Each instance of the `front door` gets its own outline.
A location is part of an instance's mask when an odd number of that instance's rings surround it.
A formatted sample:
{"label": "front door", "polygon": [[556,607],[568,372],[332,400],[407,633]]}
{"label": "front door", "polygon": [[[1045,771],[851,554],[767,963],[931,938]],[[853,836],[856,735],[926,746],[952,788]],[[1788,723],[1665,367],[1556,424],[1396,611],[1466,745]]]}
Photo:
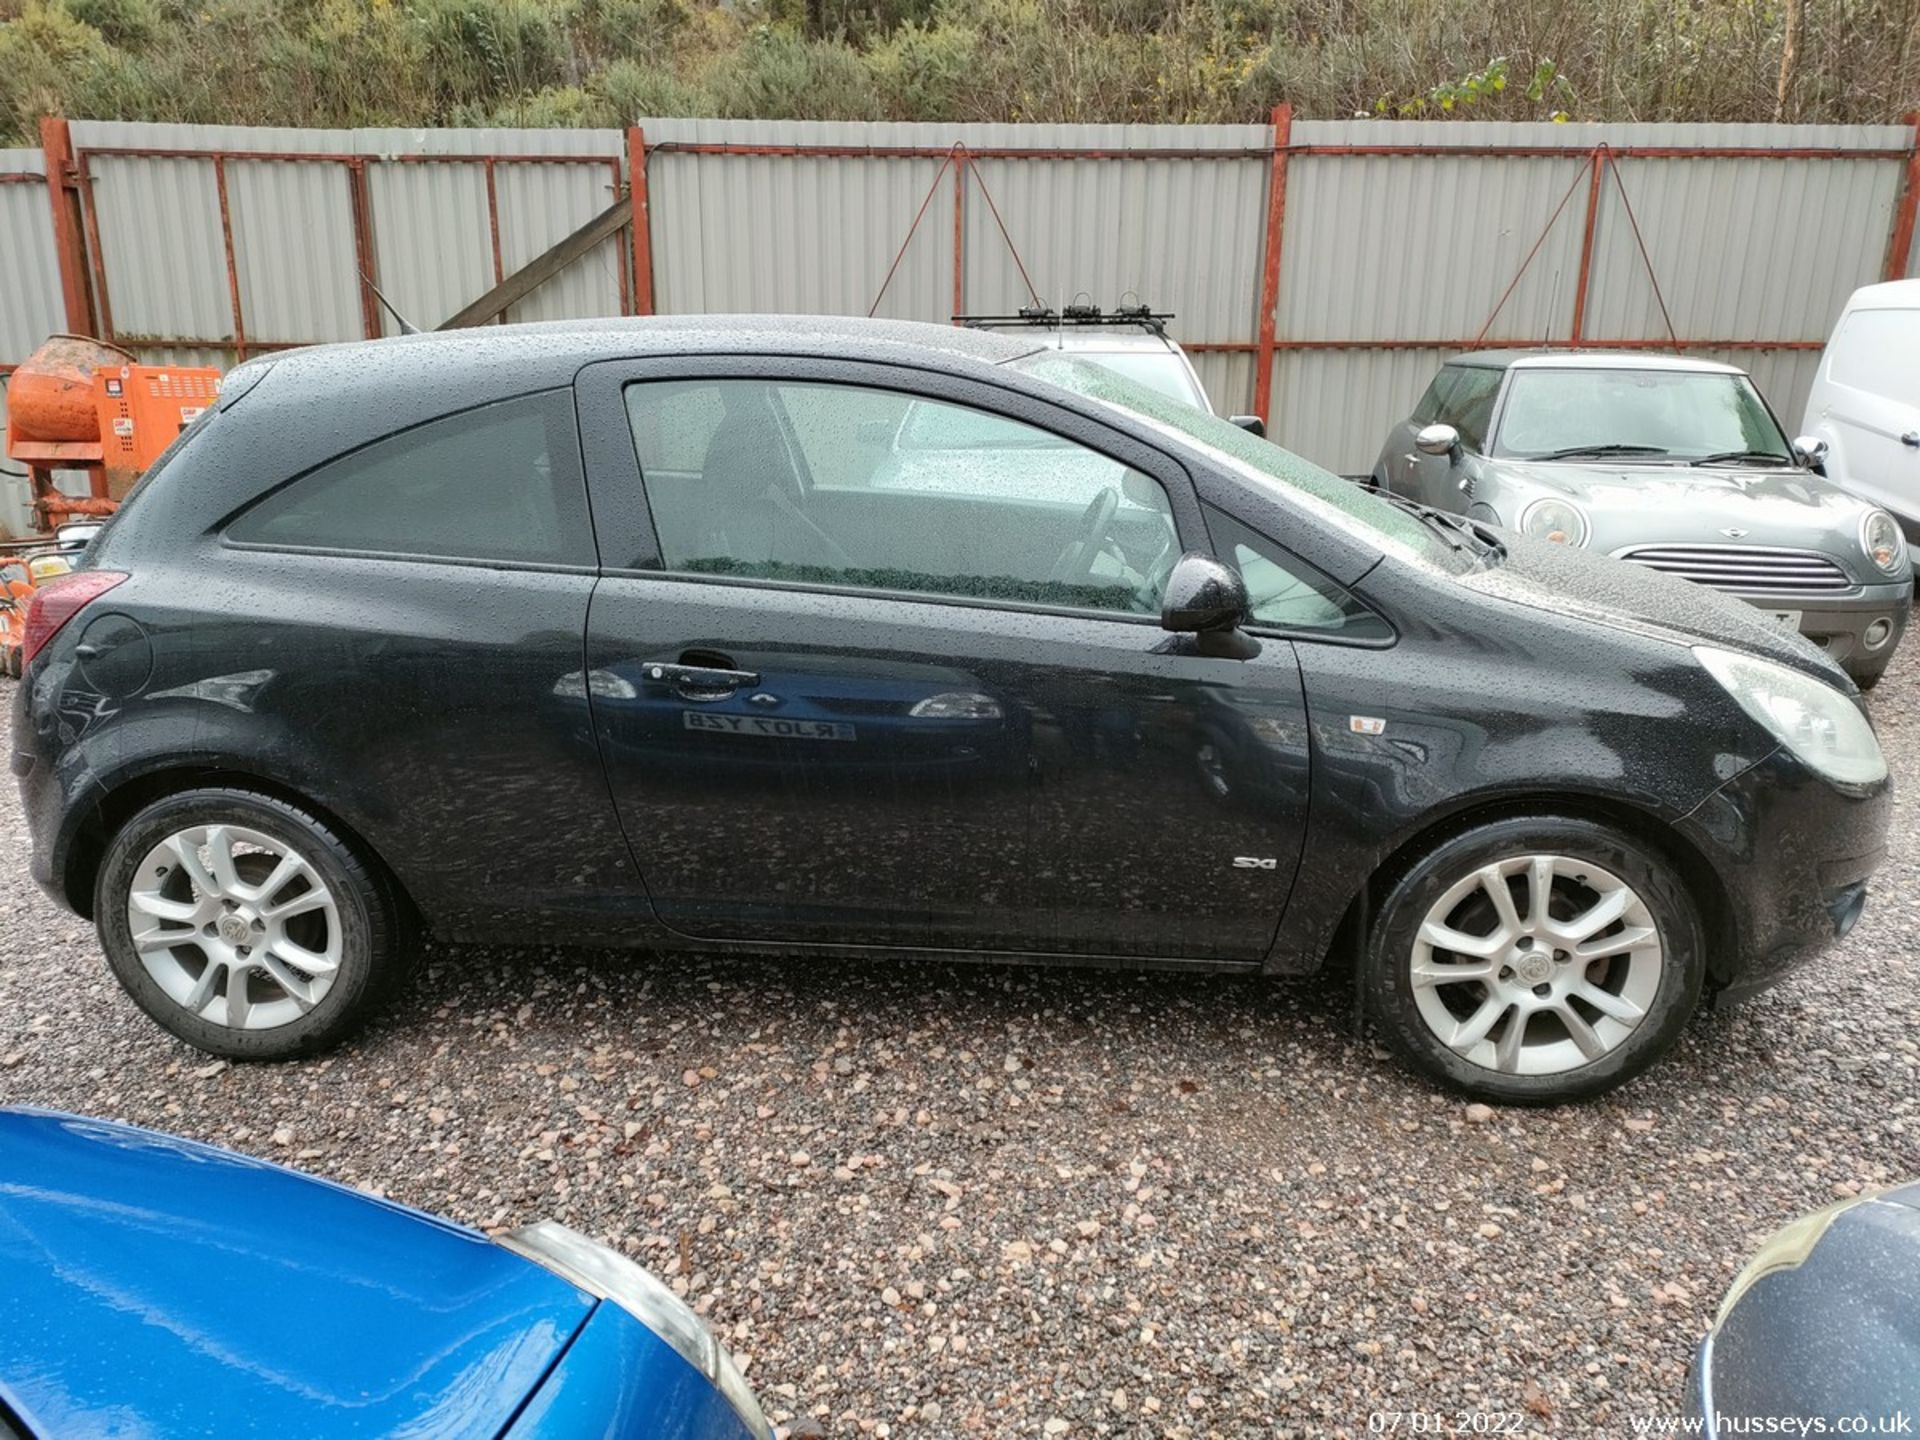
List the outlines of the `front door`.
{"label": "front door", "polygon": [[1253,803],[1233,782],[1251,724],[1304,721],[1298,672],[1284,643],[1251,662],[1202,657],[1157,627],[1161,585],[1181,549],[1207,546],[1186,474],[1164,455],[1098,423],[991,386],[884,367],[822,361],[706,358],[595,365],[577,385],[603,557],[631,556],[597,586],[588,626],[588,694],[617,809],[661,920],[688,935],[715,939],[1258,960],[1286,899],[1304,828],[1304,775],[1274,803]]}

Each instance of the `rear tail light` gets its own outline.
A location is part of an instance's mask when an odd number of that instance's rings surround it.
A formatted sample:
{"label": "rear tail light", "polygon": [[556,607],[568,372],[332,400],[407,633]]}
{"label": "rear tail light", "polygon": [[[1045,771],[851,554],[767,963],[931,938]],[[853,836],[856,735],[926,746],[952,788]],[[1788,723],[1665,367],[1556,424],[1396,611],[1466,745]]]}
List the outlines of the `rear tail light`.
{"label": "rear tail light", "polygon": [[25,615],[21,665],[23,670],[72,618],[90,603],[130,577],[124,573],[93,569],[59,577],[35,590]]}

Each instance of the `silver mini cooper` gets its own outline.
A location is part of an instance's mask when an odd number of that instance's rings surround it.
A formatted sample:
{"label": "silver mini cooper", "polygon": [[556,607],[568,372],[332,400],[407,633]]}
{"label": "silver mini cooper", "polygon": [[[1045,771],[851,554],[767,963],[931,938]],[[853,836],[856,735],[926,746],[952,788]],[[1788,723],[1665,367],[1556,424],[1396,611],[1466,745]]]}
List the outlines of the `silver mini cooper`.
{"label": "silver mini cooper", "polygon": [[1891,515],[1840,490],[1822,476],[1823,442],[1790,441],[1746,373],[1706,360],[1626,353],[1489,351],[1463,355],[1445,363],[1410,417],[1390,432],[1372,475],[1375,485],[1420,503],[1675,574],[1744,599],[1824,648],[1865,689],[1883,674],[1905,628],[1912,602],[1912,572],[1904,537]]}

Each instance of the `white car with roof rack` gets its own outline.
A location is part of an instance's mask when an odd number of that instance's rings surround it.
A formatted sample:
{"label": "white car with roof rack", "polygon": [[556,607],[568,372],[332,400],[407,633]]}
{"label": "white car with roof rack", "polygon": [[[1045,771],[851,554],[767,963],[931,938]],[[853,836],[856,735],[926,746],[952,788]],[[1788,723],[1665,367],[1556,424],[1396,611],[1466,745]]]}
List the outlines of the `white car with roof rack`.
{"label": "white car with roof rack", "polygon": [[[1024,307],[1010,315],[956,315],[953,322],[973,328],[1017,333],[1049,348],[1100,364],[1148,388],[1209,414],[1217,414],[1186,351],[1167,332],[1168,323],[1177,318],[1171,313],[1153,312],[1148,305],[1122,305],[1104,313],[1098,306],[1074,304],[1057,311],[1048,307]],[[1255,416],[1230,416],[1231,421],[1257,434],[1264,434],[1264,423]]]}

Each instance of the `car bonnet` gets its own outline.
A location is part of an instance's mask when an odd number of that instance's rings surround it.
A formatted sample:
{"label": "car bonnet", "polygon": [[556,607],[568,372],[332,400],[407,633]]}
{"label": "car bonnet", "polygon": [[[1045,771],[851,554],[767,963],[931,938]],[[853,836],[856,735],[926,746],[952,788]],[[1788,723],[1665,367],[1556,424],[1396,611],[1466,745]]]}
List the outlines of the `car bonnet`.
{"label": "car bonnet", "polygon": [[0,1111],[0,1394],[34,1433],[132,1435],[231,1432],[311,1436],[330,1434],[497,1434],[544,1376],[593,1309],[592,1297],[473,1231],[321,1180],[189,1141],[108,1122],[38,1112]]}
{"label": "car bonnet", "polygon": [[1493,598],[1679,644],[1703,643],[1755,654],[1808,674],[1846,692],[1854,688],[1841,669],[1815,645],[1770,620],[1752,606],[1706,587],[1637,565],[1502,531],[1508,554],[1501,564],[1459,577],[1459,584]]}
{"label": "car bonnet", "polygon": [[1610,549],[1617,542],[1716,542],[1728,537],[1759,545],[1812,546],[1837,538],[1857,550],[1859,525],[1869,505],[1822,477],[1798,467],[1656,465],[1617,461],[1608,464],[1538,463],[1496,458],[1483,463],[1526,490],[1561,494],[1585,508],[1596,533]]}

